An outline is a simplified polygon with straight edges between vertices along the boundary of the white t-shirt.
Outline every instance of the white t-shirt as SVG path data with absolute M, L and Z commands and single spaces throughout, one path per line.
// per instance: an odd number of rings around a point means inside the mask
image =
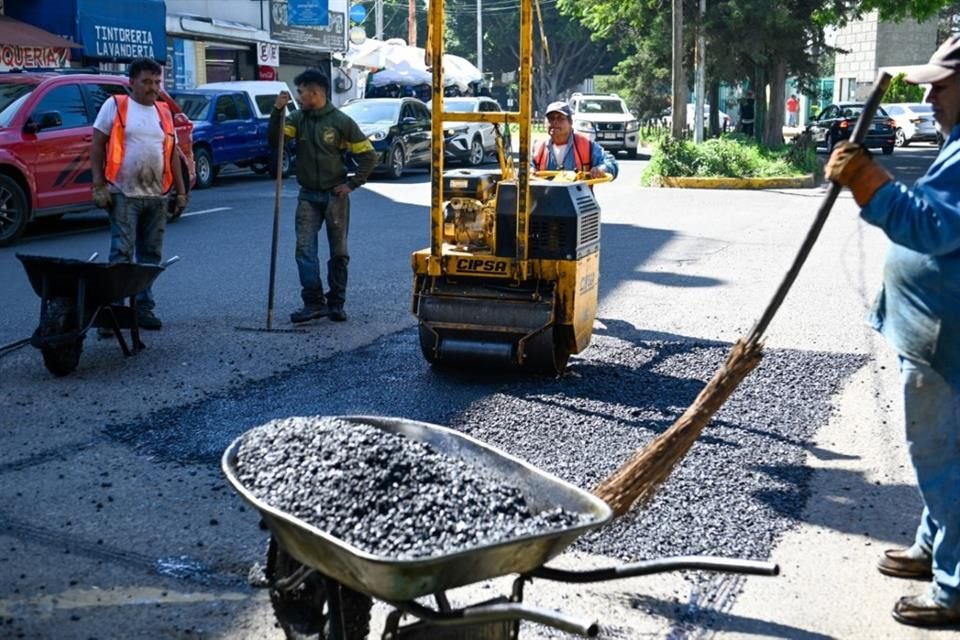
M 558 168 L 562 170 L 563 168 L 563 162 L 565 158 L 569 144 L 569 143 L 561 145 L 554 145 L 553 150 L 556 162 Z
M 158 109 L 155 105 L 145 106 L 130 98 L 128 102 L 124 135 L 125 148 L 123 158 L 117 178 L 113 186 L 127 197 L 158 197 L 164 195 L 162 191 L 164 167 L 163 147 L 164 135 Z M 109 98 L 103 104 L 94 123 L 94 128 L 109 136 L 117 114 L 116 100 Z

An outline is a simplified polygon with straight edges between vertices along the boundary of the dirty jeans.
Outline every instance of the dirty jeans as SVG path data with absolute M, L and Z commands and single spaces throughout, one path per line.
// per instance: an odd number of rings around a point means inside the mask
M 327 264 L 328 290 L 326 301 L 331 306 L 343 305 L 345 301 L 349 257 L 347 247 L 347 240 L 349 221 L 349 196 L 339 197 L 331 193 L 309 192 L 302 189 L 295 216 L 296 245 L 295 255 L 302 289 L 301 294 L 305 306 L 316 306 L 324 304 L 324 294 L 318 255 L 318 235 L 325 222 L 330 257 Z
M 111 243 L 109 261 L 129 263 L 134 261 L 146 264 L 160 264 L 166 223 L 167 200 L 162 197 L 127 197 L 119 193 L 111 193 L 112 205 L 109 213 L 111 230 Z M 155 305 L 151 287 L 136 296 L 136 306 L 152 310 Z
M 915 470 L 924 506 L 914 546 L 932 553 L 934 578 L 929 595 L 942 606 L 954 608 L 960 607 L 960 390 L 950 386 L 942 376 L 927 365 L 901 357 L 900 370 L 903 386 L 908 450 Z

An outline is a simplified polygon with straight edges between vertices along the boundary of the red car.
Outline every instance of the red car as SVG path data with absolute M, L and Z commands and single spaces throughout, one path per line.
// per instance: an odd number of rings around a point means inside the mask
M 29 222 L 40 217 L 59 217 L 66 213 L 88 210 L 93 207 L 90 150 L 94 121 L 101 105 L 111 96 L 128 92 L 126 76 L 48 72 L 0 73 L 0 246 L 12 244 L 21 236 Z M 192 145 L 192 124 L 172 98 L 164 92 L 161 98 L 171 107 L 178 138 L 178 149 L 184 176 L 189 176 L 188 189 L 195 181 Z

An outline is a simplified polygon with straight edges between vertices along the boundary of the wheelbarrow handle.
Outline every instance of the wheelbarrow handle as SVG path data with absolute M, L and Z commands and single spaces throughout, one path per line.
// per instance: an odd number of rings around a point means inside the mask
M 599 631 L 598 622 L 575 617 L 558 611 L 517 603 L 491 603 L 448 612 L 435 611 L 412 601 L 401 603 L 391 603 L 404 612 L 438 627 L 446 627 L 497 622 L 518 621 L 522 620 L 537 623 L 570 633 L 588 637 L 596 637 Z
M 679 570 L 704 570 L 753 575 L 777 576 L 780 570 L 778 564 L 770 562 L 706 556 L 680 556 L 646 561 L 618 566 L 586 571 L 570 571 L 545 567 L 538 568 L 528 574 L 532 577 L 567 583 L 585 583 L 606 581 Z
M 179 256 L 174 256 L 162 262 L 160 265 L 163 269 L 177 262 L 181 259 Z

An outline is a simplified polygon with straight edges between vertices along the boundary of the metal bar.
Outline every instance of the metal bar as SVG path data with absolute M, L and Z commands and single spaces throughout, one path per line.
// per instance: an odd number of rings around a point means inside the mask
M 31 342 L 31 338 L 29 337 L 0 346 L 0 356 L 6 355 L 28 344 Z
M 532 99 L 533 40 L 532 0 L 521 0 L 520 33 L 520 79 L 519 104 L 520 108 L 519 135 L 519 165 L 517 174 L 516 233 L 516 256 L 519 280 L 527 280 L 529 273 L 529 246 L 528 241 L 530 185 L 530 162 Z
M 492 123 L 500 124 L 505 123 L 520 123 L 521 114 L 518 112 L 507 112 L 443 112 L 441 115 L 445 122 L 469 122 Z
M 443 627 L 523 620 L 545 625 L 555 629 L 588 637 L 596 637 L 599 631 L 599 627 L 596 621 L 590 621 L 565 614 L 560 612 L 518 603 L 505 603 L 475 606 L 448 612 L 437 612 L 412 601 L 403 603 L 390 603 L 397 608 L 434 626 Z
M 277 152 L 276 181 L 271 251 L 266 326 L 267 331 L 272 329 L 272 323 L 274 306 L 277 254 L 280 212 L 283 178 L 282 172 L 285 140 L 285 119 L 286 109 L 281 109 L 279 127 L 279 138 Z
M 706 556 L 683 556 L 644 561 L 636 563 L 587 571 L 570 571 L 545 567 L 538 568 L 528 574 L 533 577 L 553 581 L 569 583 L 585 583 L 606 581 L 680 570 L 703 570 L 752 575 L 775 576 L 779 574 L 779 564 L 768 562 Z
M 443 116 L 444 94 L 443 67 L 442 63 L 444 51 L 444 0 L 432 0 L 429 5 L 430 43 L 430 53 L 432 65 L 432 123 L 431 150 L 432 155 L 431 172 L 431 214 L 430 223 L 431 257 L 428 263 L 428 275 L 438 276 L 442 273 L 441 262 L 443 235 L 443 187 L 444 155 Z

